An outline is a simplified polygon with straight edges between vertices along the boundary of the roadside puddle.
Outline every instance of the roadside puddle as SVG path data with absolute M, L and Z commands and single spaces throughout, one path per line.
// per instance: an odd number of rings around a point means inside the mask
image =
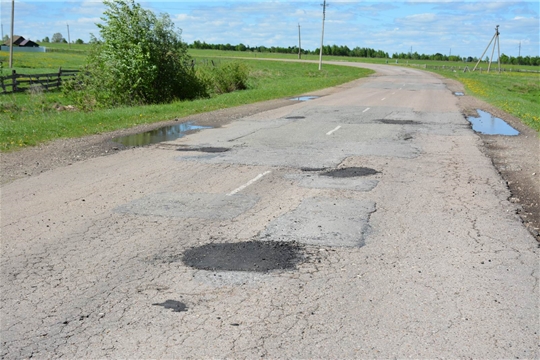
M 125 136 L 114 138 L 112 141 L 123 145 L 127 147 L 135 147 L 148 145 L 162 142 L 175 140 L 184 136 L 189 132 L 199 130 L 212 128 L 213 127 L 193 125 L 191 122 L 187 122 L 152 130 L 147 132 Z
M 515 129 L 503 120 L 494 116 L 487 112 L 481 110 L 477 110 L 479 116 L 477 117 L 471 116 L 467 118 L 472 125 L 473 130 L 479 133 L 489 135 L 501 135 L 514 136 L 519 135 L 519 131 Z
M 307 101 L 319 98 L 321 96 L 302 96 L 298 97 L 291 98 L 288 100 L 297 101 Z
M 462 92 L 455 92 L 454 95 L 459 96 L 464 96 L 464 93 Z

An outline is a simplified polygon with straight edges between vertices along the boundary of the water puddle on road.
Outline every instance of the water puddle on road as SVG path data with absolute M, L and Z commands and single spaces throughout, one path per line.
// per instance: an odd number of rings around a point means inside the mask
M 288 100 L 297 101 L 307 101 L 319 98 L 321 96 L 302 96 L 298 97 L 291 98 Z
M 464 96 L 464 93 L 462 92 L 455 92 L 454 95 L 459 96 Z
M 123 145 L 127 147 L 133 147 L 149 145 L 167 141 L 171 141 L 185 136 L 188 132 L 193 131 L 212 128 L 213 127 L 193 125 L 191 122 L 187 122 L 152 130 L 147 132 L 125 136 L 114 138 L 112 141 Z
M 481 110 L 477 110 L 479 116 L 477 117 L 471 116 L 467 118 L 472 125 L 473 130 L 479 133 L 490 135 L 501 135 L 514 136 L 519 135 L 519 131 L 515 129 L 503 120 L 494 116 L 487 112 Z
M 295 243 L 287 242 L 277 242 L 247 241 L 249 242 L 227 243 L 213 243 L 189 249 L 185 252 L 182 260 L 186 265 L 200 270 L 223 271 L 240 271 L 263 272 L 279 269 L 295 269 L 301 258 L 301 246 Z

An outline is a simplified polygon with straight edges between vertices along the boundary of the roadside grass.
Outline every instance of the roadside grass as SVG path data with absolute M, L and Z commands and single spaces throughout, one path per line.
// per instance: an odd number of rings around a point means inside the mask
M 194 114 L 279 98 L 289 97 L 345 83 L 372 74 L 371 70 L 356 68 L 327 65 L 320 73 L 316 64 L 303 63 L 266 62 L 242 60 L 250 69 L 249 89 L 193 101 L 180 101 L 169 104 L 115 108 L 90 112 L 64 110 L 60 111 L 56 110 L 62 106 L 70 105 L 70 99 L 60 92 L 36 92 L 32 94 L 24 94 L 0 95 L 0 151 L 10 151 L 28 146 L 33 146 L 60 138 L 69 138 L 108 132 L 114 130 L 167 120 Z
M 487 102 L 520 119 L 524 123 L 533 129 L 540 133 L 540 73 L 500 72 L 481 73 L 477 72 L 458 72 L 439 70 L 431 70 L 450 79 L 454 79 L 463 83 L 467 94 L 474 96 Z

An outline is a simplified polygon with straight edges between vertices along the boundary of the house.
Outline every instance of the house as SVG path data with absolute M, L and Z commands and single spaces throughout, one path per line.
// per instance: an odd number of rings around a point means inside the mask
M 39 47 L 39 44 L 36 43 L 30 40 L 23 37 L 22 36 L 14 35 L 13 38 L 14 39 L 13 44 L 14 46 L 23 47 Z M 9 39 L 1 46 L 10 46 L 11 43 Z

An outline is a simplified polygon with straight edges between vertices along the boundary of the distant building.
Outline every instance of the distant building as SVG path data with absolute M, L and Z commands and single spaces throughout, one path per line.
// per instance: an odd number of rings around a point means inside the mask
M 13 43 L 14 46 L 23 47 L 39 47 L 39 44 L 36 43 L 32 41 L 21 36 L 15 35 L 13 37 L 14 40 Z M 1 46 L 10 46 L 11 42 L 9 39 Z

